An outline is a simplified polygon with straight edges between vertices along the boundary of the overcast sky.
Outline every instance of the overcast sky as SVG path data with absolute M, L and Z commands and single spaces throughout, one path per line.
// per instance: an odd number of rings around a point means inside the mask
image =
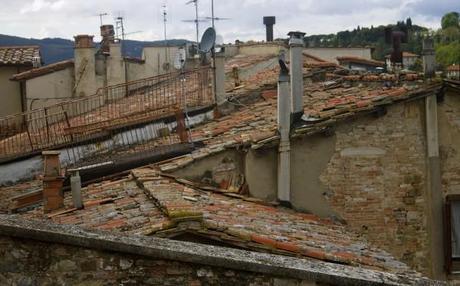
M 237 39 L 244 40 L 264 40 L 265 31 L 262 22 L 262 16 L 276 16 L 275 37 L 285 37 L 290 30 L 300 30 L 308 34 L 331 33 L 360 26 L 374 26 L 391 23 L 411 17 L 414 23 L 433 28 L 439 28 L 442 15 L 450 11 L 460 10 L 460 0 L 295 0 L 215 0 L 216 17 L 229 17 L 231 20 L 217 22 L 217 29 L 227 42 L 232 42 Z M 193 40 L 195 36 L 194 23 L 186 23 L 181 20 L 194 19 L 195 11 L 193 5 L 185 5 L 186 0 L 0 0 L 2 7 L 0 11 L 0 34 L 15 35 L 29 38 L 60 37 L 69 39 L 78 34 L 90 34 L 98 36 L 100 21 L 97 13 L 110 13 L 104 19 L 104 24 L 113 24 L 116 16 L 122 15 L 125 19 L 126 32 L 142 32 L 129 35 L 128 39 L 139 40 L 158 40 L 163 39 L 162 5 L 166 4 L 168 13 L 168 38 L 183 38 Z M 199 16 L 211 16 L 211 0 L 199 0 Z M 201 31 L 211 23 L 200 23 Z

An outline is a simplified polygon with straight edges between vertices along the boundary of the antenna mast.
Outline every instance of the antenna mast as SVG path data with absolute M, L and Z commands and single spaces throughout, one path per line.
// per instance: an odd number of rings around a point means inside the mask
M 194 3 L 195 7 L 195 11 L 196 17 L 195 21 L 196 27 L 196 37 L 197 45 L 199 42 L 199 22 L 198 5 L 198 0 L 192 0 L 188 2 L 187 1 L 186 5 L 193 3 Z
M 100 20 L 101 26 L 103 25 L 103 17 L 108 15 L 108 13 L 101 13 L 96 16 L 99 16 Z
M 166 7 L 167 9 L 166 3 L 162 6 L 163 8 L 163 16 L 164 28 L 164 32 L 165 50 L 165 61 L 167 64 L 169 57 L 167 33 L 167 12 Z

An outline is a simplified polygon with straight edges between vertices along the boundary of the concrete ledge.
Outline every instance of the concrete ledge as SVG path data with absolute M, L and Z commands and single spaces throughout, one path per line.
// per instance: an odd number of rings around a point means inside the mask
M 141 236 L 130 236 L 107 232 L 84 230 L 78 227 L 52 224 L 42 221 L 36 221 L 24 220 L 18 216 L 0 215 L 0 236 L 35 240 L 43 242 L 68 245 L 103 251 L 112 251 L 156 259 L 162 259 L 223 268 L 265 274 L 276 277 L 299 279 L 336 285 L 445 285 L 444 283 L 430 280 L 410 275 L 398 275 L 354 267 L 335 264 L 319 261 L 294 258 L 220 247 Z

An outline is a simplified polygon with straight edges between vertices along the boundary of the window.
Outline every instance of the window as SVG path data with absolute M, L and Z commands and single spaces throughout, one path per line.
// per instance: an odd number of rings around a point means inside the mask
M 448 273 L 460 273 L 460 195 L 450 195 L 446 197 L 445 210 L 445 233 L 444 237 L 445 241 L 445 246 L 446 266 Z

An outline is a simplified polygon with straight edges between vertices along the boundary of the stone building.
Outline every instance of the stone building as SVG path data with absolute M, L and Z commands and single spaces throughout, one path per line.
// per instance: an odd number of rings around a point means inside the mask
M 11 82 L 10 79 L 14 74 L 29 70 L 35 67 L 39 67 L 42 63 L 40 53 L 40 48 L 37 46 L 17 46 L 7 47 L 9 46 L 0 47 L 0 95 L 2 102 L 0 109 L 0 116 L 7 116 L 7 115 L 20 113 L 26 110 L 26 101 L 24 95 L 24 87 L 22 84 L 15 82 Z
M 460 65 L 456 64 L 458 65 L 452 65 L 448 67 L 447 68 L 447 77 L 450 79 L 456 80 L 460 80 Z
M 61 189 L 63 177 L 50 174 L 1 188 L 0 211 L 5 213 L 0 220 L 1 244 L 6 263 L 1 264 L 0 279 L 8 283 L 35 278 L 44 283 L 50 280 L 83 283 L 92 280 L 96 285 L 108 283 L 211 285 L 232 284 L 253 285 L 445 285 L 444 281 L 456 281 L 456 242 L 449 241 L 456 228 L 446 228 L 443 235 L 443 225 L 454 220 L 443 218 L 443 204 L 455 215 L 459 173 L 459 130 L 460 105 L 458 91 L 443 92 L 442 82 L 412 74 L 399 78 L 394 75 L 344 75 L 336 64 L 322 60 L 304 50 L 293 34 L 288 55 L 289 74 L 280 73 L 275 54 L 255 55 L 248 53 L 227 58 L 227 65 L 219 60 L 215 72 L 227 79 L 223 87 L 222 101 L 215 113 L 197 114 L 207 119 L 189 128 L 188 133 L 193 142 L 191 153 L 155 161 L 141 167 L 119 169 L 126 159 L 143 161 L 147 150 L 159 150 L 163 147 L 171 148 L 171 142 L 160 137 L 110 152 L 110 159 L 79 169 L 84 185 L 80 187 L 74 169 L 71 182 Z M 60 170 L 58 153 L 45 153 L 45 170 Z M 177 118 L 175 126 L 169 132 L 181 129 Z M 146 96 L 141 89 L 133 98 Z M 136 135 L 141 123 L 135 121 Z M 97 111 L 86 116 L 101 116 Z M 164 122 L 173 120 L 170 115 Z
M 417 61 L 418 60 L 420 59 L 420 56 L 409 52 L 403 52 L 403 65 L 404 69 L 411 69 Z M 392 66 L 391 57 L 390 55 L 387 55 L 385 58 L 386 65 L 388 70 L 390 71 L 392 70 Z

